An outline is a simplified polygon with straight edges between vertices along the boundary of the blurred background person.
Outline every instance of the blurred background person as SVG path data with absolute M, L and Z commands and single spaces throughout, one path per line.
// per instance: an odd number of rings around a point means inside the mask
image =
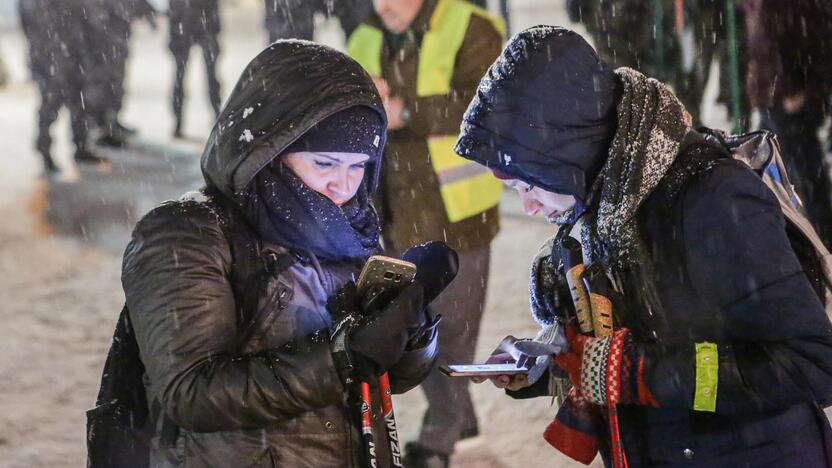
M 99 4 L 87 11 L 90 18 L 90 42 L 93 47 L 88 53 L 95 55 L 89 76 L 91 82 L 87 92 L 89 109 L 94 123 L 99 127 L 101 134 L 96 141 L 100 145 L 120 147 L 124 145 L 127 137 L 136 132 L 124 126 L 119 120 L 119 114 L 123 106 L 125 91 L 124 86 L 132 23 L 139 20 L 145 20 L 155 29 L 155 8 L 146 0 L 95 0 Z
M 88 0 L 20 0 L 19 11 L 22 29 L 29 45 L 28 61 L 32 79 L 36 83 L 41 99 L 38 115 L 38 134 L 36 140 L 36 149 L 42 155 L 45 173 L 50 174 L 60 171 L 51 155 L 52 138 L 50 132 L 52 124 L 57 120 L 60 109 L 66 107 L 70 114 L 73 142 L 75 146 L 74 160 L 78 163 L 100 163 L 104 159 L 93 154 L 88 145 L 89 116 L 84 101 L 86 78 L 85 66 L 88 52 L 91 48 L 86 27 Z
M 390 135 L 382 177 L 380 204 L 385 248 L 395 256 L 408 246 L 434 240 L 443 240 L 459 253 L 460 269 L 457 278 L 433 306 L 444 318 L 440 325 L 442 340 L 439 360 L 442 364 L 473 362 L 475 346 L 485 302 L 490 264 L 490 245 L 499 230 L 498 204 L 502 193 L 500 183 L 486 170 L 457 156 L 453 149 L 464 111 L 475 93 L 478 82 L 501 49 L 503 24 L 482 9 L 462 0 L 374 0 L 375 13 L 353 33 L 348 43 L 349 51 L 373 76 L 384 100 L 389 122 Z M 462 379 L 448 379 L 435 368 L 422 385 L 428 404 L 418 440 L 405 447 L 405 465 L 411 468 L 427 466 L 447 466 L 457 440 L 478 434 L 478 426 L 467 382 Z
M 180 139 L 183 135 L 183 109 L 185 97 L 184 81 L 191 48 L 196 44 L 201 48 L 206 69 L 209 97 L 215 116 L 219 115 L 221 104 L 221 86 L 217 77 L 216 64 L 220 52 L 219 35 L 221 27 L 218 0 L 170 0 L 169 8 L 170 40 L 169 46 L 175 60 L 176 68 L 172 99 L 172 104 L 175 121 L 173 136 Z
M 314 13 L 321 13 L 329 17 L 334 17 L 338 19 L 346 37 L 349 37 L 356 28 L 372 11 L 372 0 L 264 0 L 265 14 L 265 26 L 269 36 L 269 42 L 273 42 L 279 39 L 297 39 L 314 40 Z
M 761 113 L 761 127 L 775 132 L 780 143 L 784 160 L 796 190 L 803 200 L 808 215 L 826 245 L 832 245 L 832 207 L 830 197 L 829 169 L 818 133 L 826 118 L 828 99 L 832 90 L 832 56 L 829 40 L 832 35 L 832 7 L 829 3 L 815 0 L 795 0 L 788 2 L 765 0 L 750 0 L 746 2 L 747 42 L 749 62 L 746 78 L 747 91 L 752 103 Z
M 701 123 L 701 106 L 714 59 L 720 64 L 719 101 L 731 105 L 729 41 L 729 21 L 724 0 L 668 1 L 648 2 L 636 0 L 567 0 L 567 9 L 571 20 L 585 26 L 600 56 L 614 68 L 625 66 L 641 70 L 648 75 L 668 83 L 686 106 L 697 124 Z M 732 118 L 742 123 L 738 131 L 747 127 L 750 107 L 742 100 L 736 109 L 730 109 Z M 732 24 L 734 28 L 742 27 L 741 20 L 735 19 Z M 741 15 L 741 9 L 735 7 L 733 15 Z M 742 34 L 735 29 L 734 34 Z M 743 64 L 739 58 L 737 64 Z
M 4 62 L 1 57 L 0 59 L 0 88 L 5 87 L 9 80 L 9 76 L 8 71 Z

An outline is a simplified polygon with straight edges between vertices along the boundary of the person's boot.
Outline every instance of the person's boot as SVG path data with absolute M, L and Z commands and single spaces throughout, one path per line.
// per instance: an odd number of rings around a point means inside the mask
M 119 135 L 112 133 L 108 133 L 103 135 L 96 140 L 96 144 L 100 146 L 115 148 L 124 148 L 128 145 L 126 139 Z
M 96 141 L 96 144 L 100 146 L 116 148 L 123 148 L 127 146 L 127 138 L 128 134 L 120 129 L 121 125 L 116 121 L 110 119 L 107 123 L 101 126 L 102 134 Z
M 108 162 L 108 159 L 94 154 L 85 148 L 78 148 L 75 153 L 74 159 L 77 164 L 89 164 L 94 165 Z
M 44 169 L 44 173 L 48 176 L 56 174 L 61 171 L 60 170 L 54 161 L 49 153 L 45 153 L 42 155 L 43 159 Z
M 181 120 L 176 120 L 176 122 L 175 127 L 173 132 L 173 136 L 175 139 L 179 139 L 183 138 L 182 128 L 182 124 Z
M 402 464 L 408 468 L 449 468 L 449 455 L 433 451 L 423 447 L 415 442 L 410 442 L 405 445 L 403 462 Z
M 128 127 L 124 125 L 119 121 L 114 122 L 114 129 L 122 135 L 129 136 L 133 136 L 137 134 L 137 129 L 132 127 Z

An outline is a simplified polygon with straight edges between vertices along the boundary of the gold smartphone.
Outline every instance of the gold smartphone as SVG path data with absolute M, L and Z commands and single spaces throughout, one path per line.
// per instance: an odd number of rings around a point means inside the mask
M 389 293 L 398 292 L 412 282 L 416 274 L 417 268 L 415 264 L 395 258 L 378 255 L 369 258 L 361 272 L 356 284 L 357 294 L 366 300 L 368 296 L 377 296 L 382 292 Z

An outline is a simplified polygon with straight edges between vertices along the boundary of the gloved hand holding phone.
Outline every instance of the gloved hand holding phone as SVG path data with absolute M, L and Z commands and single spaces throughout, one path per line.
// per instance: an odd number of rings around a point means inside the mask
M 372 375 L 379 375 L 387 371 L 400 360 L 409 342 L 420 334 L 426 323 L 426 316 L 423 295 L 423 287 L 417 283 L 411 283 L 402 290 L 400 294 L 371 316 L 370 320 L 352 331 L 349 340 L 349 349 L 352 354 L 356 373 L 363 378 Z

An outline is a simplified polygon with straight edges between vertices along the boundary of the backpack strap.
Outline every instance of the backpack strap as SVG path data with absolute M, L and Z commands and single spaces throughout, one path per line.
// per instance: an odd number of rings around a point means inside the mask
M 721 131 L 707 129 L 707 133 L 716 139 L 729 150 L 733 159 L 742 162 L 757 174 L 776 197 L 787 224 L 787 232 L 806 274 L 824 306 L 828 316 L 832 319 L 832 255 L 829 250 L 823 243 L 812 224 L 805 214 L 802 204 L 791 183 L 783 160 L 779 143 L 775 134 L 769 131 L 762 130 L 740 135 L 729 135 Z M 816 259 L 809 259 L 812 255 Z M 801 248 L 804 243 L 807 247 Z

